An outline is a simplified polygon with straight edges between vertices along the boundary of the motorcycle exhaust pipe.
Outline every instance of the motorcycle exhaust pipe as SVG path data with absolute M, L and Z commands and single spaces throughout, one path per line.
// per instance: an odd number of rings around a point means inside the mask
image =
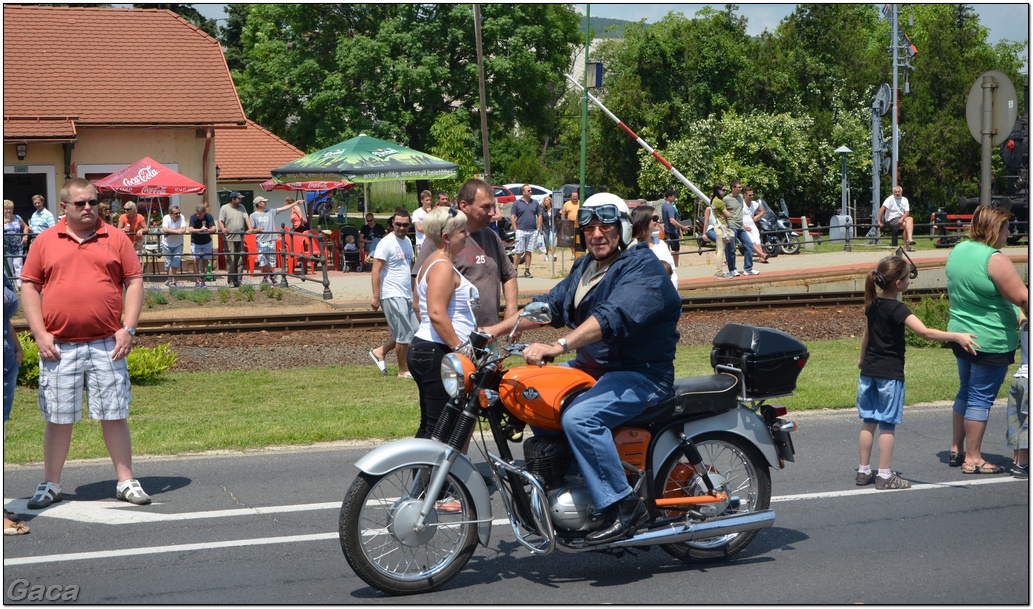
M 756 512 L 711 519 L 706 521 L 681 525 L 671 525 L 663 528 L 638 532 L 631 538 L 613 542 L 608 547 L 649 546 L 660 544 L 679 543 L 772 527 L 775 520 L 775 511 L 769 509 Z

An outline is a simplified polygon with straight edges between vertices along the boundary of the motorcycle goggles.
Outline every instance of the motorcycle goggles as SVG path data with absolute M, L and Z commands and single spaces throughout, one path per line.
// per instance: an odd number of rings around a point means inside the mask
M 620 221 L 622 213 L 615 204 L 606 204 L 592 207 L 582 207 L 578 210 L 577 217 L 577 226 L 583 228 L 592 222 L 593 218 L 597 219 L 604 224 L 614 224 Z

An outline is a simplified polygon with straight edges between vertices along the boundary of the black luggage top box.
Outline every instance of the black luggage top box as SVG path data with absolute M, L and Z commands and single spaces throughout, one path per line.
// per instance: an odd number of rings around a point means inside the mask
M 733 366 L 742 370 L 744 378 L 747 397 L 756 398 L 791 394 L 795 389 L 797 379 L 809 355 L 806 346 L 794 337 L 784 332 L 770 328 L 736 324 L 728 324 L 721 329 L 713 341 L 714 347 L 711 353 L 711 364 L 715 369 L 717 365 Z

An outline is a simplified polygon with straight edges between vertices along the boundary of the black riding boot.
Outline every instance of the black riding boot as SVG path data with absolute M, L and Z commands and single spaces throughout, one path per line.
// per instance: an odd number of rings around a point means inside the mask
M 635 531 L 648 517 L 645 505 L 641 498 L 633 494 L 606 509 L 611 513 L 612 523 L 586 536 L 586 543 L 593 544 L 608 542 L 626 536 L 633 535 Z

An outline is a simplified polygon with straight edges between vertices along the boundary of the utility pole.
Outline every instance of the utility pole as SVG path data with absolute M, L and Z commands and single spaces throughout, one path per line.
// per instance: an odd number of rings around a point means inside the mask
M 899 129 L 898 125 L 899 101 L 899 81 L 898 70 L 904 68 L 904 94 L 909 93 L 909 84 L 908 77 L 909 71 L 913 69 L 911 61 L 917 54 L 917 50 L 899 24 L 899 5 L 894 4 L 884 7 L 883 12 L 891 23 L 891 42 L 890 46 L 893 70 L 892 79 L 892 180 L 892 186 L 897 187 L 899 179 Z
M 587 121 L 588 99 L 588 68 L 590 44 L 590 4 L 586 4 L 585 27 L 585 51 L 584 62 L 585 66 L 583 78 L 584 78 L 582 113 L 581 163 L 580 169 L 579 198 L 583 205 L 585 198 L 586 168 L 587 150 Z
M 484 163 L 485 182 L 491 184 L 491 177 L 489 151 L 489 140 L 487 116 L 486 95 L 482 45 L 482 34 L 479 4 L 473 4 L 475 27 L 475 36 L 479 83 L 479 96 L 482 148 Z
M 898 35 L 899 24 L 898 19 L 899 14 L 898 5 L 893 3 L 891 21 L 891 40 L 893 72 L 892 77 L 892 142 L 892 156 L 891 185 L 894 189 L 898 184 L 898 171 L 899 153 L 898 144 L 899 140 L 898 119 L 899 98 L 898 93 L 898 58 L 899 54 Z

